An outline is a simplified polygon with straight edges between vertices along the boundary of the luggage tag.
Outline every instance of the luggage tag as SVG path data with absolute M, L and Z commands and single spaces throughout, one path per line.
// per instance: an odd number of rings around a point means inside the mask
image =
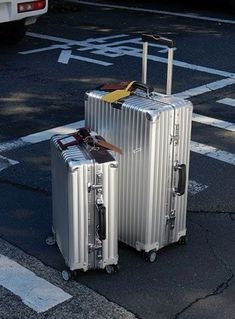
M 101 98 L 102 100 L 107 102 L 112 103 L 116 102 L 121 99 L 127 97 L 131 94 L 131 88 L 134 82 L 136 81 L 130 81 L 127 86 L 123 89 L 116 89 L 113 91 L 106 94 Z

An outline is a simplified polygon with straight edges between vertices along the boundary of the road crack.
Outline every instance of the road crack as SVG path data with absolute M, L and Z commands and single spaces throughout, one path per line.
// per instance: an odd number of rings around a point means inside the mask
M 208 229 L 202 225 L 197 223 L 193 223 L 195 224 L 202 228 L 205 232 L 206 242 L 216 260 L 221 264 L 222 264 L 227 274 L 227 278 L 221 283 L 210 293 L 202 297 L 199 297 L 190 303 L 180 311 L 174 315 L 173 319 L 177 319 L 184 313 L 198 302 L 203 301 L 211 297 L 213 297 L 222 294 L 225 290 L 229 288 L 230 284 L 234 277 L 234 273 L 233 271 L 221 257 L 219 257 L 212 245 L 210 243 L 209 239 L 209 235 L 216 235 Z M 234 222 L 235 221 L 233 216 L 229 216 L 233 221 Z

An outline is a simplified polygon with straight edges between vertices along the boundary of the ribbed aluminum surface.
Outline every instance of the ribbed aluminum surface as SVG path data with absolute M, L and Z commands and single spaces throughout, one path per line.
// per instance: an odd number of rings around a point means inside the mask
M 124 154 L 117 156 L 119 163 L 119 239 L 129 245 L 139 250 L 149 251 L 153 249 L 158 249 L 177 240 L 186 233 L 186 208 L 187 194 L 180 197 L 173 197 L 173 191 L 177 178 L 173 168 L 177 159 L 187 165 L 187 175 L 188 177 L 189 150 L 192 107 L 191 103 L 177 98 L 153 95 L 151 99 L 142 94 L 126 98 L 122 106 L 109 104 L 100 99 L 105 92 L 99 91 L 87 92 L 85 107 L 85 125 L 96 131 L 108 141 L 123 149 Z M 175 122 L 177 117 L 179 112 L 180 129 L 179 144 L 175 145 L 172 139 L 175 133 Z M 167 218 L 175 208 L 177 217 L 174 230 L 170 228 Z
M 118 260 L 118 242 L 117 235 L 118 213 L 118 177 L 117 173 L 118 167 L 116 160 L 98 164 L 80 149 L 76 146 L 69 147 L 67 150 L 61 151 L 58 145 L 57 140 L 62 136 L 56 136 L 51 139 L 52 179 L 53 209 L 53 230 L 55 233 L 58 246 L 67 264 L 71 270 L 82 269 L 85 271 L 89 269 L 102 268 L 110 264 L 117 264 Z M 89 185 L 95 185 L 97 181 L 97 174 L 102 175 L 102 185 L 103 203 L 106 208 L 106 239 L 102 241 L 98 240 L 97 229 L 99 222 L 98 213 L 95 207 L 95 190 L 88 192 Z M 98 257 L 98 250 L 92 250 L 96 245 L 100 246 L 102 258 Z

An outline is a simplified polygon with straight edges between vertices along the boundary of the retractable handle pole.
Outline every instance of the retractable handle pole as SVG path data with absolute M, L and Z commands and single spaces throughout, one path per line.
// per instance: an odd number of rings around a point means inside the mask
M 142 82 L 146 84 L 147 80 L 147 66 L 148 46 L 148 42 L 154 40 L 158 42 L 168 46 L 168 60 L 167 73 L 167 77 L 166 94 L 170 95 L 172 91 L 172 85 L 173 65 L 173 41 L 167 38 L 157 35 L 143 34 L 142 36 L 143 46 L 142 67 Z

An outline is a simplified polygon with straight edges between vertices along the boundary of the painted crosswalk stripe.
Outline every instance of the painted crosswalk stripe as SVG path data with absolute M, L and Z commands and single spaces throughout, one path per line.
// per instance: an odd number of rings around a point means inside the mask
M 74 130 L 85 125 L 84 119 L 81 121 L 76 122 L 63 126 L 61 126 L 25 136 L 13 141 L 7 142 L 0 144 L 0 151 L 9 151 L 23 146 L 29 144 L 33 144 L 45 141 L 50 139 L 53 135 L 58 134 L 68 134 L 74 132 Z M 191 141 L 191 150 L 194 152 L 214 158 L 221 161 L 226 162 L 230 164 L 235 165 L 235 154 L 220 150 L 208 145 Z M 218 121 L 220 122 L 215 123 L 216 120 L 198 115 L 195 115 L 195 119 L 201 123 L 221 128 L 227 129 L 233 131 L 233 124 L 228 122 L 223 122 L 226 124 L 222 124 L 223 121 Z
M 235 107 L 235 99 L 229 98 L 225 98 L 220 100 L 219 100 L 216 102 L 223 104 Z
M 9 167 L 10 166 L 18 164 L 19 162 L 5 157 L 0 155 L 0 171 L 1 171 Z
M 195 152 L 199 154 L 207 156 L 211 158 L 216 159 L 223 162 L 233 165 L 235 165 L 235 154 L 233 153 L 232 153 L 218 149 L 209 145 L 204 144 L 192 141 L 191 142 L 191 148 L 190 146 L 191 151 Z
M 83 120 L 81 121 L 79 121 L 71 123 L 67 125 L 57 127 L 40 132 L 31 134 L 21 138 L 22 140 L 23 141 L 27 143 L 36 143 L 50 139 L 53 135 L 60 134 L 69 134 L 73 132 L 78 128 L 82 127 L 85 125 L 85 121 Z
M 28 144 L 33 144 L 45 141 L 50 139 L 53 135 L 60 134 L 69 134 L 75 131 L 78 127 L 83 127 L 85 123 L 83 119 L 82 121 L 78 121 L 67 125 L 57 127 L 40 132 L 31 134 L 17 139 L 12 141 L 0 143 L 0 152 L 3 152 L 12 150 L 17 148 L 22 147 Z
M 199 114 L 193 113 L 192 116 L 192 121 L 211 126 L 218 128 L 224 129 L 233 132 L 235 132 L 235 124 L 230 122 L 224 121 L 217 119 L 205 116 Z
M 174 96 L 186 99 L 200 95 L 214 91 L 235 84 L 235 79 L 229 77 L 224 79 L 215 81 L 204 85 L 189 89 L 185 91 L 177 93 L 174 94 Z
M 60 288 L 50 283 L 44 279 L 39 277 L 34 273 L 28 269 L 25 268 L 16 262 L 3 255 L 0 255 L 0 285 L 1 285 L 15 294 L 21 298 L 23 303 L 38 313 L 44 312 L 57 305 L 73 297 L 64 291 Z

